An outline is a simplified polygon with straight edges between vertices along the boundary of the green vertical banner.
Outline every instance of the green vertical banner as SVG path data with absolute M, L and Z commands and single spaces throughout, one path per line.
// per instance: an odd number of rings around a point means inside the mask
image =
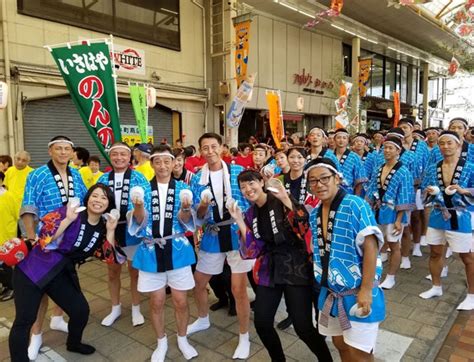
M 148 115 L 147 99 L 146 94 L 146 90 L 145 85 L 140 85 L 136 84 L 134 85 L 129 83 L 129 89 L 134 113 L 142 144 L 143 143 L 147 143 Z
M 113 143 L 121 140 L 121 136 L 115 75 L 110 56 L 109 42 L 105 41 L 94 43 L 86 41 L 76 45 L 69 44 L 53 48 L 47 47 L 56 62 L 72 99 L 90 135 L 105 158 L 109 160 L 107 152 Z

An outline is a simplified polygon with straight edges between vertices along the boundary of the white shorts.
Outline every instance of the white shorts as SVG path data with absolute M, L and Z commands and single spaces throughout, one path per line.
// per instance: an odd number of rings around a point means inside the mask
M 224 263 L 226 259 L 232 273 L 246 273 L 252 270 L 253 266 L 255 262 L 255 259 L 243 260 L 240 255 L 240 252 L 236 250 L 223 253 L 210 253 L 200 250 L 198 254 L 198 261 L 196 266 L 196 270 L 202 273 L 210 275 L 217 275 L 222 273 L 224 267 Z
M 471 216 L 471 226 L 472 226 L 471 228 L 474 233 L 474 211 L 472 211 L 470 212 Z
M 138 247 L 138 245 L 132 245 L 130 246 L 126 246 L 122 248 L 122 249 L 126 255 L 127 256 L 127 260 L 132 261 L 136 251 Z
M 191 266 L 187 266 L 178 269 L 157 273 L 147 272 L 139 270 L 138 283 L 137 290 L 143 293 L 156 291 L 168 286 L 173 289 L 184 291 L 194 289 L 195 283 L 192 271 Z
M 372 353 L 375 348 L 379 327 L 379 322 L 365 323 L 350 321 L 351 325 L 351 328 L 345 331 L 342 330 L 338 319 L 334 317 L 329 316 L 328 327 L 323 327 L 318 320 L 318 329 L 320 334 L 327 336 L 341 336 L 342 334 L 345 343 L 350 346 L 367 353 Z M 321 317 L 321 312 L 319 315 L 319 321 Z
M 453 231 L 437 229 L 430 227 L 428 227 L 426 236 L 426 240 L 429 245 L 445 245 L 447 242 L 452 251 L 458 253 L 465 253 L 474 252 L 474 239 L 471 233 L 464 233 Z
M 394 224 L 386 224 L 382 225 L 378 225 L 379 229 L 382 231 L 385 241 L 390 242 L 400 242 L 402 238 L 404 228 L 403 224 L 400 234 L 396 235 L 394 233 Z
M 421 189 L 417 189 L 416 192 L 416 202 L 415 200 L 416 206 L 416 210 L 424 210 L 425 207 L 424 206 L 421 195 Z

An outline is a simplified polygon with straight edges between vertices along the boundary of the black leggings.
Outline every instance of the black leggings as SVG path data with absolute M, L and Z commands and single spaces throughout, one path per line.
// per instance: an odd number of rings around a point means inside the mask
M 12 361 L 27 362 L 29 361 L 27 350 L 28 349 L 30 330 L 36 319 L 38 311 L 43 295 L 47 294 L 58 306 L 62 308 L 69 317 L 68 330 L 67 345 L 76 345 L 81 342 L 83 332 L 87 324 L 90 312 L 88 303 L 80 289 L 78 284 L 77 275 L 65 269 L 62 271 L 50 282 L 42 289 L 33 283 L 19 268 L 15 268 L 13 273 L 14 297 L 16 316 L 9 337 L 10 356 Z
M 270 355 L 272 361 L 285 361 L 285 357 L 280 339 L 274 327 L 274 318 L 283 293 L 284 294 L 288 312 L 291 318 L 296 332 L 299 337 L 309 348 L 320 361 L 333 361 L 324 337 L 319 334 L 313 326 L 312 315 L 312 295 L 313 291 L 311 286 L 300 286 L 278 285 L 274 287 L 267 287 L 258 285 L 256 292 L 256 300 L 254 312 L 254 321 L 256 330 L 265 347 Z

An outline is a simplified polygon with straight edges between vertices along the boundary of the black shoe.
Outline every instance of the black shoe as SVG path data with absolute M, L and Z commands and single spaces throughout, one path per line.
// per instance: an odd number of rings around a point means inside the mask
M 212 311 L 216 311 L 220 309 L 228 306 L 228 301 L 226 300 L 219 299 L 218 301 L 210 306 L 210 310 Z
M 277 324 L 277 328 L 280 330 L 285 330 L 291 326 L 292 325 L 292 321 L 290 317 L 288 315 L 288 317 L 281 321 Z
M 78 354 L 88 355 L 93 354 L 96 350 L 93 346 L 81 343 L 73 345 L 67 345 L 67 350 L 71 352 L 80 353 Z
M 2 292 L 0 296 L 0 302 L 5 302 L 9 300 L 13 299 L 14 295 L 14 290 L 12 289 L 5 288 Z
M 235 316 L 237 315 L 236 311 L 235 304 L 231 304 L 229 307 L 228 314 L 230 316 Z

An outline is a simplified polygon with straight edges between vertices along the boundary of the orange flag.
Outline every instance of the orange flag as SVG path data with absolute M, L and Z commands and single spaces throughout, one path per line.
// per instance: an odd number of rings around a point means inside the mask
M 398 123 L 400 118 L 400 97 L 398 92 L 393 92 L 394 110 L 393 123 L 393 127 L 398 127 Z
M 280 91 L 276 91 L 266 90 L 266 98 L 268 106 L 269 112 L 269 119 L 271 132 L 277 149 L 281 147 L 280 141 L 284 136 L 284 128 L 282 111 L 281 104 L 281 100 Z

